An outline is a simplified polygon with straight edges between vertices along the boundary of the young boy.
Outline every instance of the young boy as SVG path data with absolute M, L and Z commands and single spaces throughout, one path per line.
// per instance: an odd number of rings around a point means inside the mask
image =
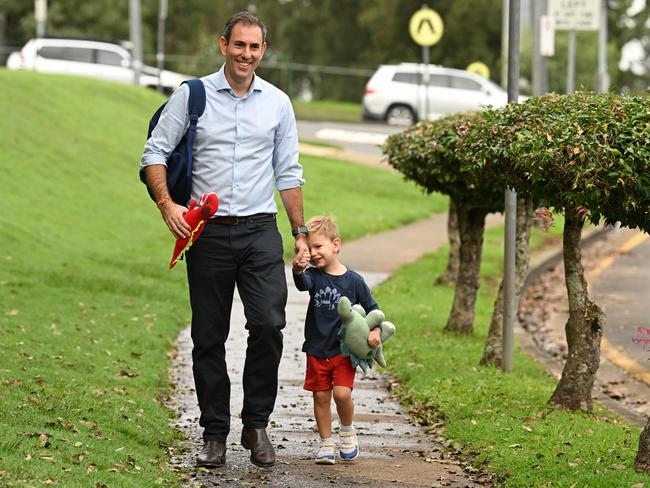
M 337 447 L 332 434 L 331 400 L 333 396 L 335 402 L 340 424 L 338 451 L 339 459 L 346 461 L 353 460 L 360 454 L 357 437 L 353 424 L 354 405 L 352 394 L 355 372 L 349 357 L 341 356 L 338 334 L 341 324 L 337 311 L 337 303 L 342 296 L 346 296 L 354 304 L 360 304 L 367 312 L 379 308 L 366 283 L 360 275 L 343 265 L 338 259 L 341 243 L 339 232 L 332 218 L 325 216 L 316 216 L 307 221 L 309 253 L 295 257 L 292 263 L 294 282 L 299 291 L 309 291 L 310 297 L 305 326 L 305 340 L 302 350 L 307 353 L 307 365 L 304 389 L 313 392 L 314 413 L 321 440 L 315 462 L 319 464 L 335 464 Z M 368 343 L 372 348 L 381 345 L 380 328 L 376 326 L 369 334 Z M 310 263 L 313 267 L 307 268 Z

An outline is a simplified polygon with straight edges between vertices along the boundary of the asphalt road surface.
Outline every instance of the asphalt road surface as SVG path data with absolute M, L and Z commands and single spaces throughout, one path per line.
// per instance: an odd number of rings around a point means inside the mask
M 339 146 L 346 150 L 380 156 L 382 153 L 378 146 L 382 143 L 388 135 L 404 130 L 404 127 L 396 127 L 378 123 L 349 123 L 318 121 L 307 121 L 299 120 L 297 124 L 300 142 L 319 142 Z
M 591 280 L 591 288 L 596 302 L 602 305 L 607 317 L 607 325 L 604 335 L 612 346 L 650 371 L 650 241 L 648 234 L 638 233 L 624 240 L 610 257 L 602 262 L 599 270 Z

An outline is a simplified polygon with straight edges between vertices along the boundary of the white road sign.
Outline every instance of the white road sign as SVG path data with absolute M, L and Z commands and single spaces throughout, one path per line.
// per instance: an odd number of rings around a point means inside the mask
M 555 28 L 553 18 L 547 15 L 542 15 L 540 19 L 540 55 L 547 57 L 552 57 L 555 53 Z
M 553 18 L 555 30 L 598 30 L 600 26 L 600 14 L 601 10 L 600 5 L 602 0 L 549 0 L 548 5 L 548 15 Z

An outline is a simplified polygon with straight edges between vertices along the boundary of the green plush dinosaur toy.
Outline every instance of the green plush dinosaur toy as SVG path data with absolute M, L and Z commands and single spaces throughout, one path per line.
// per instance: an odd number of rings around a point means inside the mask
M 359 366 L 365 372 L 371 367 L 374 359 L 380 366 L 387 367 L 382 351 L 382 344 L 395 333 L 395 326 L 390 322 L 385 321 L 385 314 L 380 310 L 374 310 L 367 314 L 361 305 L 352 305 L 348 297 L 341 297 L 337 306 L 337 311 L 341 319 L 342 325 L 339 332 L 339 337 L 341 341 L 341 354 L 349 356 L 353 367 Z M 370 330 L 379 325 L 381 329 L 381 345 L 373 349 L 368 343 L 368 337 Z

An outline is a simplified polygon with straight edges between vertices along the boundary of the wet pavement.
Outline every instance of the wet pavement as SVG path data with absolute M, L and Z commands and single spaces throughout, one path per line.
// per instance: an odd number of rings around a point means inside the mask
M 619 236 L 612 236 L 612 252 L 606 259 L 602 260 L 599 266 L 591 272 L 591 291 L 595 300 L 599 303 L 603 303 L 603 309 L 607 317 L 607 327 L 604 334 L 608 342 L 605 348 L 619 351 L 646 371 L 645 377 L 650 379 L 650 240 L 647 234 L 621 230 Z
M 315 465 L 313 461 L 318 439 L 312 408 L 311 393 L 302 389 L 306 356 L 301 352 L 304 319 L 309 294 L 299 292 L 293 287 L 290 268 L 287 269 L 289 296 L 278 397 L 268 432 L 276 448 L 278 463 L 272 468 L 256 468 L 248 459 L 249 453 L 240 446 L 241 421 L 238 414 L 242 405 L 242 391 L 241 378 L 246 340 L 242 305 L 237 296 L 233 310 L 231 333 L 227 343 L 227 362 L 232 384 L 232 416 L 226 467 L 209 470 L 194 468 L 194 459 L 201 446 L 201 429 L 198 425 L 199 416 L 191 370 L 191 339 L 186 328 L 177 339 L 177 350 L 171 377 L 177 389 L 168 406 L 181 414 L 174 424 L 188 439 L 172 451 L 172 465 L 182 473 L 188 486 L 221 486 L 322 487 L 335 485 L 343 487 L 365 485 L 376 487 L 465 487 L 488 486 L 485 479 L 450 456 L 442 443 L 435 443 L 421 427 L 413 424 L 409 416 L 391 395 L 388 380 L 376 371 L 357 374 L 353 397 L 355 401 L 355 425 L 359 435 L 361 455 L 356 461 L 328 466 Z M 387 278 L 387 273 L 365 272 L 364 276 L 371 288 Z

